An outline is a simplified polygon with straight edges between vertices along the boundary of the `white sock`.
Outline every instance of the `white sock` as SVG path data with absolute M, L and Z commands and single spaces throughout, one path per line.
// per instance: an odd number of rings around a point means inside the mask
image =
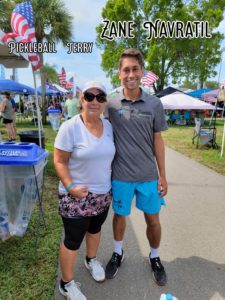
M 151 250 L 149 251 L 151 251 L 150 258 L 155 258 L 159 256 L 159 248 L 152 248 L 151 246 Z
M 117 254 L 122 255 L 122 247 L 123 241 L 118 241 L 114 240 L 114 252 L 119 253 Z

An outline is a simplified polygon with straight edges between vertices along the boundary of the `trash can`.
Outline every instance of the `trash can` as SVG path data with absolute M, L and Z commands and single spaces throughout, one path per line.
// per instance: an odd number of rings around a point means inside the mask
M 61 111 L 58 109 L 48 109 L 48 114 L 51 125 L 53 129 L 53 130 L 57 131 L 58 130 L 60 125 L 60 121 Z
M 32 212 L 35 203 L 38 199 L 41 201 L 40 197 L 42 190 L 44 168 L 47 162 L 48 151 L 45 150 L 33 143 L 24 143 L 0 142 L 0 191 L 1 189 L 0 198 L 0 239 L 4 240 L 14 235 L 18 236 L 22 236 L 25 234 Z
M 39 132 L 36 130 L 29 130 L 27 131 L 23 131 L 18 133 L 18 134 L 20 137 L 20 141 L 23 142 L 34 143 L 39 146 Z M 45 148 L 45 138 L 44 133 L 45 132 L 41 131 L 41 140 L 42 148 Z

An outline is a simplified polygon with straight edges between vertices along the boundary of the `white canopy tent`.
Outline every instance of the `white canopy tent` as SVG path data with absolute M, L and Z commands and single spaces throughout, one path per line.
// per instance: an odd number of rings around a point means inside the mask
M 69 91 L 64 88 L 56 84 L 52 84 L 53 86 L 57 88 L 60 92 L 66 93 Z
M 163 105 L 164 109 L 175 110 L 214 110 L 215 108 L 213 105 L 209 104 L 190 96 L 183 93 L 176 92 L 162 97 L 160 98 Z

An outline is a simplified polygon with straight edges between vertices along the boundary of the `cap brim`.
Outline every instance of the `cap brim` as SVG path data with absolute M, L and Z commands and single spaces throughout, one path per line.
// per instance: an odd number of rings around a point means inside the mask
M 106 91 L 101 88 L 98 86 L 93 86 L 85 88 L 82 90 L 82 93 L 84 93 L 89 90 L 92 89 L 97 89 L 104 93 L 106 95 L 107 95 Z

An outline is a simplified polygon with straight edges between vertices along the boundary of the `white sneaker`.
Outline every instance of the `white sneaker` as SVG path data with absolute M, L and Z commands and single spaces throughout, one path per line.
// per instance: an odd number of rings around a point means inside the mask
M 59 285 L 59 290 L 62 295 L 66 297 L 67 300 L 87 300 L 87 299 L 80 290 L 80 285 L 82 285 L 78 282 L 74 282 L 74 280 L 72 280 L 64 286 L 66 290 L 66 291 L 62 288 L 60 284 Z
M 94 280 L 98 282 L 102 282 L 105 281 L 105 273 L 104 269 L 99 261 L 95 258 L 92 258 L 88 264 L 85 258 L 84 263 L 86 267 L 90 272 Z

